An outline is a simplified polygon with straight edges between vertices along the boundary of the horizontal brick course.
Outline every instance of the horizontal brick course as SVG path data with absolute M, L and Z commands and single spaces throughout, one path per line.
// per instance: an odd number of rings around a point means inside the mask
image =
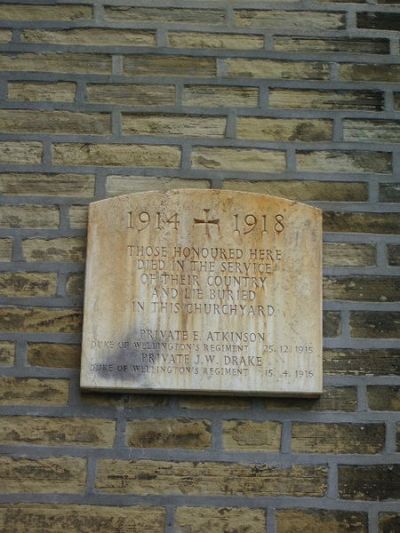
M 69 395 L 68 384 L 68 380 L 62 379 L 17 378 L 9 377 L 0 377 L 0 405 L 14 405 L 57 406 L 64 405 L 67 403 Z
M 154 31 L 150 31 L 96 28 L 82 28 L 84 29 L 61 30 L 24 30 L 22 33 L 22 41 L 29 43 L 43 43 L 65 45 L 123 46 L 147 46 L 151 47 L 156 45 L 156 36 Z
M 10 21 L 16 21 L 20 20 L 27 21 L 31 20 L 40 21 L 60 20 L 64 21 L 89 20 L 93 18 L 93 10 L 91 6 L 87 5 L 55 5 L 13 4 L 3 4 L 1 10 L 2 19 Z
M 58 196 L 88 198 L 94 197 L 95 179 L 93 175 L 68 174 L 17 173 L 0 173 L 0 190 L 3 194 L 20 196 Z
M 24 272 L 12 273 L 0 272 L 0 296 L 11 297 L 30 297 L 39 296 L 46 297 L 55 296 L 57 285 L 57 273 L 46 273 Z
M 35 238 L 22 240 L 22 249 L 24 258 L 30 262 L 46 261 L 61 262 L 83 262 L 85 258 L 86 243 L 85 240 L 79 237 L 72 237 L 68 238 L 42 239 Z
M 311 424 L 303 423 L 294 423 L 292 427 L 292 451 L 296 453 L 348 454 L 376 454 L 383 451 L 385 440 L 385 426 L 382 424 L 329 424 L 315 423 Z
M 0 459 L 0 474 L 3 481 L 3 492 L 10 494 L 27 493 L 36 492 L 40 494 L 83 494 L 86 486 L 86 460 L 82 458 L 68 457 L 54 457 L 34 459 L 32 458 L 2 456 Z
M 153 495 L 170 494 L 201 495 L 207 494 L 211 496 L 226 495 L 269 496 L 273 495 L 302 496 L 323 496 L 326 490 L 327 472 L 326 466 L 295 466 L 284 468 L 265 465 L 245 465 L 226 463 L 212 463 L 202 462 L 198 463 L 182 462 L 152 461 L 145 460 L 135 461 L 101 460 L 98 464 L 96 486 L 98 490 L 106 493 L 123 494 Z
M 62 53 L 50 52 L 37 54 L 31 53 L 5 54 L 0 54 L 0 71 L 40 72 L 44 73 L 49 72 L 64 73 L 87 74 L 100 74 L 107 75 L 111 74 L 112 59 L 110 55 L 75 53 Z
M 72 446 L 83 446 L 101 448 L 109 448 L 113 446 L 115 434 L 115 422 L 107 420 L 82 418 L 55 418 L 20 416 L 1 417 L 0 440 L 0 444 L 29 445 Z
M 368 187 L 366 183 L 354 182 L 330 182 L 290 180 L 275 181 L 277 180 L 243 181 L 238 179 L 234 180 L 229 178 L 224 180 L 223 188 L 242 191 L 273 195 L 300 201 L 366 201 L 368 198 Z
M 281 60 L 255 59 L 250 59 L 234 58 L 225 60 L 226 76 L 230 78 L 266 78 L 296 80 L 327 80 L 329 77 L 329 67 L 327 63 L 293 61 L 293 62 Z
M 105 135 L 111 133 L 111 115 L 104 113 L 82 113 L 63 111 L 42 111 L 20 110 L 0 110 L 0 132 L 21 133 L 42 133 L 65 134 L 80 134 Z
M 36 343 L 32 342 L 28 343 L 27 352 L 27 358 L 29 365 L 34 366 L 56 368 L 78 368 L 80 364 L 81 346 L 74 344 L 50 343 Z
M 398 478 L 400 470 L 400 465 L 394 464 L 392 465 L 371 465 L 367 466 L 349 465 L 339 465 L 338 473 L 339 495 L 342 499 L 365 500 L 376 501 L 399 498 L 399 491 Z
M 269 96 L 269 105 L 271 108 L 284 109 L 305 109 L 328 110 L 363 110 L 378 111 L 383 110 L 384 102 L 384 97 L 383 93 L 379 91 L 343 90 L 324 90 L 271 88 Z
M 400 375 L 400 363 L 398 359 L 398 350 L 394 349 L 326 349 L 324 352 L 324 370 L 327 375 L 350 375 L 354 376 L 363 375 L 375 376 L 390 375 Z
M 222 117 L 190 115 L 173 115 L 167 114 L 163 115 L 147 114 L 124 114 L 122 116 L 122 132 L 126 135 L 152 135 L 156 134 L 162 136 L 187 136 L 221 138 L 225 137 L 226 123 L 226 118 Z
M 212 531 L 236 531 L 240 532 L 249 530 L 253 533 L 264 533 L 266 524 L 266 514 L 264 510 L 260 509 L 234 508 L 186 507 L 180 507 L 176 509 L 175 521 L 177 528 L 177 532 L 181 533 L 188 531 L 198 532 L 207 530 Z
M 76 84 L 71 82 L 51 82 L 47 83 L 43 82 L 8 82 L 8 98 L 10 101 L 31 102 L 73 102 L 76 94 Z
M 208 170 L 228 170 L 258 172 L 277 172 L 285 170 L 286 166 L 286 162 L 285 153 L 281 151 L 250 149 L 224 148 L 211 148 L 198 146 L 193 148 L 192 155 L 192 164 L 193 168 L 200 168 Z
M 158 507 L 130 506 L 126 508 L 106 506 L 37 504 L 20 504 L 18 505 L 0 505 L 0 524 L 4 531 L 22 530 L 27 527 L 35 529 L 39 523 L 42 530 L 49 529 L 56 533 L 68 530 L 76 532 L 93 529 L 99 532 L 107 531 L 111 533 L 118 533 L 139 530 L 143 528 L 149 533 L 164 533 L 165 515 L 165 509 Z
M 4 332 L 59 333 L 70 333 L 79 332 L 81 327 L 81 310 L 64 308 L 65 309 L 57 309 L 41 307 L 27 307 L 19 308 L 14 306 L 4 307 L 0 307 L 0 326 Z
M 357 533 L 368 533 L 368 517 L 367 513 L 361 512 L 344 511 L 317 509 L 282 509 L 277 511 L 277 533 L 301 533 L 305 531 L 312 533 L 320 531 L 328 531 L 331 533 L 342 533 L 346 532 Z
M 281 425 L 276 422 L 264 422 L 227 420 L 223 424 L 223 445 L 226 450 L 247 451 L 260 451 L 277 452 L 280 450 L 281 438 Z
M 210 447 L 211 443 L 211 428 L 210 423 L 206 420 L 174 419 L 166 419 L 162 420 L 151 419 L 147 420 L 140 420 L 128 422 L 127 429 L 127 445 L 132 447 L 143 448 L 173 448 L 196 449 L 200 450 Z
M 53 145 L 53 159 L 55 165 L 92 166 L 119 166 L 170 167 L 175 168 L 179 166 L 180 160 L 180 152 L 179 148 L 171 146 L 130 144 L 90 144 L 68 143 L 58 143 Z

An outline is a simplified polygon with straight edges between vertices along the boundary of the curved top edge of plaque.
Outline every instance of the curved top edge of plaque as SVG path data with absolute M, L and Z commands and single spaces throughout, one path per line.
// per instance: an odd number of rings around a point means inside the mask
M 105 205 L 106 203 L 110 203 L 117 199 L 143 196 L 144 197 L 149 196 L 155 193 L 170 196 L 186 194 L 204 195 L 205 194 L 220 195 L 218 196 L 229 198 L 229 196 L 242 196 L 255 197 L 281 201 L 289 206 L 297 205 L 303 209 L 307 209 L 315 213 L 322 214 L 322 209 L 304 203 L 278 196 L 272 195 L 227 189 L 222 190 L 220 189 L 201 189 L 183 188 L 181 189 L 173 189 L 164 191 L 155 189 L 150 191 L 136 192 L 117 196 L 92 202 L 88 205 L 94 205 L 99 206 L 99 204 Z

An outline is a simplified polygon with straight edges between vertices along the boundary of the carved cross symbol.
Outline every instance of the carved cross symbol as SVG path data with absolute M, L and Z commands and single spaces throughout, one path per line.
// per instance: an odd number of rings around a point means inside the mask
M 205 226 L 206 235 L 210 238 L 209 225 L 209 224 L 213 224 L 218 226 L 219 228 L 219 219 L 214 219 L 210 220 L 209 221 L 208 216 L 210 209 L 203 209 L 204 213 L 205 213 L 204 218 L 205 219 L 200 219 L 194 218 L 194 223 L 197 224 L 204 224 Z

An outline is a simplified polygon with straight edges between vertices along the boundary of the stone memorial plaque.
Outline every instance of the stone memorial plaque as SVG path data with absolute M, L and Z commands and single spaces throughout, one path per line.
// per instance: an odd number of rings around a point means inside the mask
M 220 190 L 177 190 L 168 192 L 147 192 L 116 197 L 90 204 L 89 227 L 86 271 L 81 387 L 88 389 L 115 391 L 265 395 L 316 395 L 322 392 L 322 355 L 321 264 L 322 230 L 320 210 L 300 203 L 266 195 Z

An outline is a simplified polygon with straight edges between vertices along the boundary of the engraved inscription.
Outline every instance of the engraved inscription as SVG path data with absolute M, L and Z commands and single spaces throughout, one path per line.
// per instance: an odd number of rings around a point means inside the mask
M 321 388 L 321 219 L 319 210 L 279 198 L 228 191 L 173 191 L 168 193 L 138 193 L 91 204 L 89 214 L 89 233 L 81 382 L 84 388 L 108 390 L 264 394 L 317 394 Z

